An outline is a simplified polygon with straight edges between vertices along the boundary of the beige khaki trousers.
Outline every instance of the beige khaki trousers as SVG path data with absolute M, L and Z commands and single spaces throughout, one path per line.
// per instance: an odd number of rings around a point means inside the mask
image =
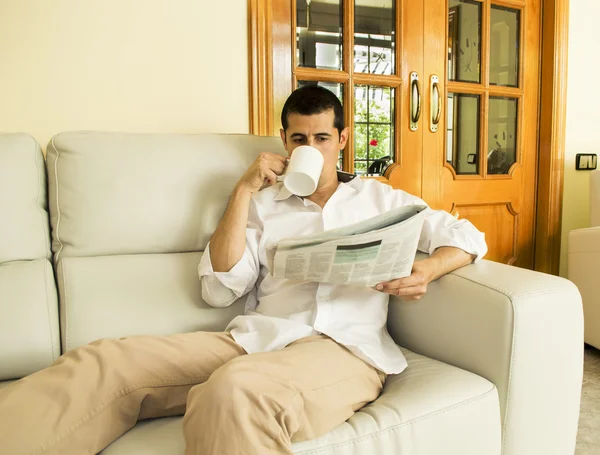
M 0 454 L 21 455 L 93 455 L 100 451 L 143 419 L 186 414 L 183 421 L 187 455 L 246 455 L 291 454 L 291 442 L 314 438 L 327 432 L 346 420 L 357 410 L 378 397 L 386 377 L 326 336 L 314 336 L 299 340 L 280 351 L 247 355 L 228 333 L 197 332 L 166 337 L 142 336 L 101 340 L 66 353 L 51 366 L 0 390 Z

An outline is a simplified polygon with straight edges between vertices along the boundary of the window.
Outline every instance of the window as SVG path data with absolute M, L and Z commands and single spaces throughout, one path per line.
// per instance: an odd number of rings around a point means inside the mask
M 397 21 L 395 0 L 355 0 L 353 4 L 339 0 L 297 0 L 291 4 L 295 14 L 292 21 L 296 34 L 293 65 L 294 71 L 293 81 L 296 87 L 308 84 L 318 84 L 331 90 L 343 101 L 345 113 L 345 122 L 352 132 L 347 149 L 340 154 L 339 168 L 362 175 L 381 176 L 396 157 L 396 119 L 394 115 L 400 79 L 397 75 L 396 36 Z

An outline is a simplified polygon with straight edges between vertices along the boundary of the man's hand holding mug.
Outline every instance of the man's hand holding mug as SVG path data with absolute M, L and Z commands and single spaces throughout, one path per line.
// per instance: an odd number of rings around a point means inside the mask
M 277 154 L 265 152 L 260 154 L 243 176 L 238 183 L 238 187 L 253 193 L 258 192 L 264 185 L 271 185 L 279 181 L 283 181 L 285 188 L 293 194 L 300 196 L 310 196 L 317 188 L 324 161 L 321 152 L 312 146 L 299 146 L 292 151 L 291 157 L 285 157 Z

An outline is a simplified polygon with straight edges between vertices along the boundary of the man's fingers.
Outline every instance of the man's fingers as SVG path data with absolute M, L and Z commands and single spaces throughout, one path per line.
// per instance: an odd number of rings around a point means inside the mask
M 414 274 L 407 277 L 380 283 L 376 287 L 377 289 L 385 292 L 389 290 L 414 286 L 425 285 L 425 280 L 421 275 Z
M 265 159 L 265 160 L 274 165 L 279 165 L 283 164 L 285 166 L 289 160 L 289 157 L 273 153 L 266 152 L 260 155 Z
M 279 175 L 282 174 L 286 167 L 288 158 L 280 155 L 269 153 L 271 154 L 265 154 L 262 156 L 263 160 L 263 163 L 261 167 L 269 169 Z
M 259 167 L 280 168 L 282 165 L 284 168 L 288 161 L 288 157 L 268 152 L 262 152 L 258 157 L 256 161 L 259 165 Z
M 277 160 L 285 163 L 290 158 L 287 156 L 273 153 L 269 153 L 269 157 L 270 156 L 273 158 L 277 159 Z
M 413 287 L 408 287 L 391 290 L 391 295 L 396 295 L 401 297 L 406 296 L 410 296 L 423 295 L 427 289 L 423 286 L 411 286 Z
M 272 185 L 276 183 L 277 183 L 277 174 L 271 170 L 270 169 L 266 169 L 264 175 L 267 182 Z
M 386 291 L 380 291 L 399 298 L 406 301 L 410 301 L 419 300 L 426 292 L 426 286 L 415 286 L 411 287 L 396 289 L 390 289 Z
M 270 164 L 271 171 L 272 170 L 279 175 L 282 174 L 285 169 L 286 165 L 286 164 L 282 162 L 277 161 Z
M 422 285 L 423 286 L 413 286 L 397 288 L 393 288 L 381 289 L 380 292 L 386 293 L 391 295 L 404 296 L 412 295 L 417 294 L 424 294 L 426 290 L 426 286 Z
M 257 170 L 258 175 L 265 181 L 271 184 L 277 183 L 277 176 L 282 174 L 285 168 L 285 164 L 280 162 L 270 161 L 265 161 L 260 164 Z

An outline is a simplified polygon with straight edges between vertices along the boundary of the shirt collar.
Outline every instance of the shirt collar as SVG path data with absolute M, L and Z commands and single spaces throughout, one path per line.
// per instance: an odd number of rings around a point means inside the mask
M 341 187 L 347 187 L 353 189 L 358 192 L 362 189 L 363 185 L 362 179 L 358 176 L 357 176 L 350 181 L 346 183 L 340 182 L 337 192 Z M 293 194 L 281 183 L 281 187 L 274 199 L 276 201 L 280 201 L 289 199 Z M 338 179 L 339 181 L 339 174 Z

